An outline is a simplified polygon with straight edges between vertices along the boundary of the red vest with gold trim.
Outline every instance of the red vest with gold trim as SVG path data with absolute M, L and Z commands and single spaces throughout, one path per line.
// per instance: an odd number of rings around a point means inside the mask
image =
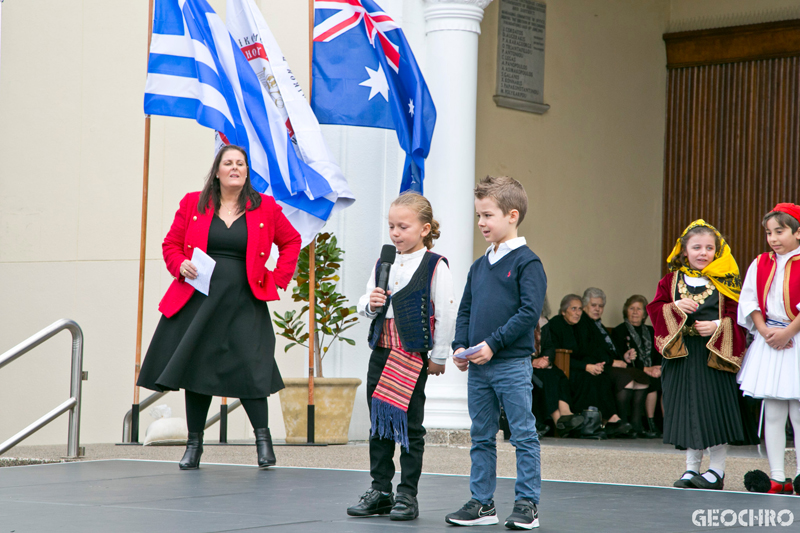
M 800 254 L 789 259 L 786 265 L 782 292 L 785 311 L 791 321 L 798 315 L 797 306 L 800 302 L 800 261 Z M 767 313 L 766 299 L 772 283 L 776 269 L 775 252 L 760 254 L 757 260 L 757 270 L 756 283 L 759 308 L 766 319 Z

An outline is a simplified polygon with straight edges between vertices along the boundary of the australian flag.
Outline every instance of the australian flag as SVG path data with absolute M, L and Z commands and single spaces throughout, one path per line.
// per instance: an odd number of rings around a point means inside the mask
M 312 107 L 320 123 L 395 129 L 401 147 L 407 153 L 400 192 L 408 189 L 423 193 L 424 163 L 429 151 L 436 119 L 436 112 L 430 93 L 410 47 L 400 27 L 372 0 L 316 0 L 315 7 Z

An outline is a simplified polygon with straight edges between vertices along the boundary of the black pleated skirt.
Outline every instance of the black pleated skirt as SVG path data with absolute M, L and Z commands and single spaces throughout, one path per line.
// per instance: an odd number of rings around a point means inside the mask
M 709 337 L 683 337 L 689 351 L 687 357 L 662 360 L 662 383 L 664 410 L 664 443 L 671 444 L 680 449 L 693 449 L 700 450 L 722 444 L 745 445 L 758 444 L 755 425 L 744 407 L 744 401 L 736 381 L 736 374 L 710 368 L 707 363 L 709 352 L 706 347 Z
M 248 283 L 242 246 L 246 247 L 246 223 L 243 215 L 229 229 L 215 216 L 209 234 L 209 254 L 216 262 L 212 277 L 208 296 L 196 291 L 184 307 L 170 318 L 162 316 L 152 339 L 141 369 L 138 385 L 152 390 L 161 391 L 183 389 L 202 394 L 247 399 L 263 398 L 285 388 L 274 357 L 275 338 L 267 304 L 254 296 Z

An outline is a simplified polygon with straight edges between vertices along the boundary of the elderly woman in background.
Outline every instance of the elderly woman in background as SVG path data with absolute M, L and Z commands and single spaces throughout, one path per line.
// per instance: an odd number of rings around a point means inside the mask
M 212 396 L 240 398 L 254 429 L 259 468 L 276 464 L 268 422 L 267 396 L 285 387 L 274 358 L 275 338 L 266 302 L 279 299 L 276 287 L 285 289 L 293 276 L 302 240 L 272 197 L 260 194 L 251 185 L 247 154 L 243 148 L 228 145 L 219 151 L 207 176 L 203 190 L 187 194 L 181 202 L 173 223 L 163 243 L 163 253 L 167 268 L 175 278 L 159 305 L 162 316 L 152 339 L 137 382 L 139 386 L 158 391 L 184 389 L 188 432 L 187 449 L 178 466 L 183 470 L 198 468 L 203 448 L 203 431 Z M 198 278 L 198 266 L 191 260 L 196 250 L 205 251 L 215 262 L 207 296 L 186 281 Z M 278 246 L 279 256 L 274 272 L 265 267 L 274 242 Z
M 623 314 L 624 322 L 618 325 L 612 332 L 611 336 L 618 353 L 623 355 L 623 359 L 632 361 L 631 366 L 642 371 L 651 378 L 647 389 L 637 389 L 633 391 L 633 399 L 632 424 L 639 437 L 648 438 L 660 438 L 661 434 L 658 430 L 654 421 L 658 395 L 661 388 L 661 354 L 654 348 L 654 328 L 644 323 L 647 318 L 646 308 L 648 301 L 643 295 L 633 295 L 626 300 L 623 307 Z M 648 421 L 648 426 L 646 430 L 641 427 L 641 408 L 643 401 Z
M 569 295 L 561 301 L 560 314 L 547 321 L 541 329 L 541 349 L 535 354 L 532 362 L 534 375 L 542 382 L 541 387 L 534 387 L 534 404 L 537 408 L 537 420 L 551 418 L 562 437 L 580 428 L 583 422 L 583 415 L 574 415 L 571 409 L 572 399 L 569 380 L 563 371 L 554 365 L 556 348 L 568 348 L 575 345 L 574 337 L 565 318 L 565 314 L 570 302 L 576 295 Z

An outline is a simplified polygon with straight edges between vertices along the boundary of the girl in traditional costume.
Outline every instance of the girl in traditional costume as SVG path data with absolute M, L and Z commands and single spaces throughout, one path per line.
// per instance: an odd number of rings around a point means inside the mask
M 749 267 L 742 290 L 737 321 L 755 335 L 746 355 L 738 379 L 743 394 L 763 400 L 764 436 L 771 473 L 769 477 L 762 471 L 747 472 L 744 482 L 749 491 L 782 494 L 792 494 L 792 480 L 785 477 L 784 465 L 786 442 L 785 426 L 788 416 L 794 429 L 795 446 L 798 462 L 794 488 L 800 495 L 800 317 L 800 205 L 780 203 L 762 219 L 762 224 L 766 231 L 767 241 L 773 251 L 759 255 Z
M 673 486 L 685 488 L 722 489 L 728 444 L 756 444 L 755 437 L 743 421 L 743 412 L 736 378 L 745 350 L 745 332 L 737 323 L 737 304 L 741 287 L 738 267 L 729 247 L 717 230 L 702 220 L 696 220 L 683 231 L 668 259 L 670 273 L 659 282 L 655 298 L 646 308 L 654 327 L 656 348 L 662 355 L 662 384 L 664 411 L 664 442 L 686 450 L 687 470 Z M 709 449 L 710 465 L 707 472 L 699 474 L 704 449 Z
M 444 373 L 455 331 L 456 314 L 451 273 L 446 259 L 430 251 L 439 235 L 439 224 L 433 217 L 431 204 L 425 197 L 413 192 L 405 192 L 392 203 L 388 214 L 389 234 L 398 254 L 389 272 L 387 291 L 377 286 L 381 260 L 377 262 L 367 282 L 367 291 L 358 302 L 359 313 L 372 319 L 369 336 L 369 346 L 373 349 L 367 372 L 367 395 L 372 424 L 369 444 L 372 485 L 356 504 L 347 509 L 347 515 L 354 516 L 388 515 L 391 520 L 414 520 L 419 514 L 417 494 L 422 468 L 425 430 L 423 426 L 425 399 L 425 386 L 428 375 L 439 375 Z M 394 456 L 397 443 L 401 446 L 400 459 L 401 475 L 396 498 L 392 492 L 392 480 L 395 473 Z

